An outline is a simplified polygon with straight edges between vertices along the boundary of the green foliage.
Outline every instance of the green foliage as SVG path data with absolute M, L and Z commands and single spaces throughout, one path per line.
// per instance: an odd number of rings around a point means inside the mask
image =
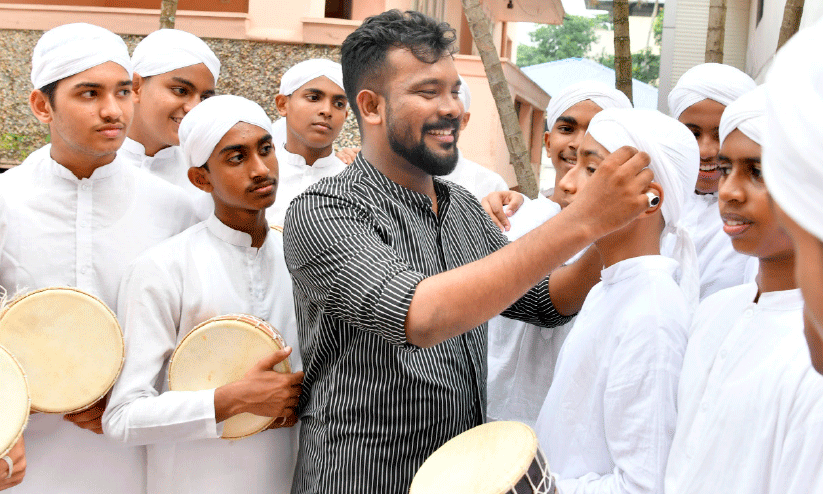
M 568 58 L 583 58 L 597 39 L 595 28 L 602 24 L 602 20 L 588 18 L 576 16 L 566 16 L 562 25 L 542 25 L 530 34 L 531 41 L 537 46 L 520 45 L 517 50 L 517 65 L 523 67 Z
M 42 145 L 38 137 L 29 136 L 13 133 L 2 133 L 0 136 L 0 159 L 9 160 L 13 162 L 18 162 L 23 160 L 31 153 Z M 46 142 L 50 141 L 47 137 Z
M 662 7 L 658 9 L 658 13 L 653 22 L 653 36 L 654 42 L 658 47 L 662 46 L 663 19 L 664 15 L 663 9 Z
M 646 83 L 657 86 L 658 82 L 660 65 L 660 55 L 655 54 L 649 49 L 643 50 L 632 54 L 632 77 Z M 603 65 L 614 69 L 614 55 L 608 54 L 602 54 L 595 60 Z

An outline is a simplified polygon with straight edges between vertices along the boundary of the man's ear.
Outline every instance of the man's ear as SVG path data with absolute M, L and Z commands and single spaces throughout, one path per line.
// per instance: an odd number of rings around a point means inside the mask
M 546 154 L 548 158 L 551 158 L 550 149 L 551 132 L 547 130 L 544 134 L 543 138 L 546 150 Z
M 203 167 L 190 167 L 188 170 L 188 177 L 191 183 L 199 189 L 207 193 L 211 193 L 214 188 L 210 182 L 209 173 L 207 169 Z
M 275 98 L 275 104 L 278 111 L 282 118 L 287 116 L 287 103 L 289 98 L 290 97 L 282 94 L 277 94 Z
M 464 112 L 463 117 L 462 115 L 460 129 L 461 131 L 465 130 L 466 126 L 467 126 L 471 116 L 470 112 Z
M 377 93 L 371 90 L 364 89 L 359 92 L 356 99 L 356 103 L 358 106 L 362 120 L 372 125 L 380 125 L 383 121 L 383 116 L 381 113 L 381 104 L 382 97 Z
M 29 99 L 30 108 L 35 117 L 42 123 L 49 124 L 53 119 L 53 108 L 52 108 L 47 95 L 38 89 L 34 89 L 31 93 Z
M 144 79 L 138 74 L 134 72 L 132 82 L 133 82 L 132 89 L 132 99 L 135 104 L 139 103 L 142 95 L 142 90 L 144 86 Z

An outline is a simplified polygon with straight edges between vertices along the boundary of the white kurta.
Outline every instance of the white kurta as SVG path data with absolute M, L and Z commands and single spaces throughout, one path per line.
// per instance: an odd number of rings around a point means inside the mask
M 78 179 L 67 169 L 50 158 L 50 144 L 33 153 L 19 166 L 0 175 L 0 194 L 7 203 L 8 232 L 0 264 L 0 284 L 11 293 L 53 286 L 75 286 L 96 296 L 116 310 L 119 283 L 128 263 L 147 248 L 182 231 L 194 222 L 191 200 L 179 189 L 141 170 L 124 164 L 119 158 L 109 164 L 96 169 L 89 179 Z M 27 461 L 26 479 L 14 490 L 21 493 L 145 493 L 145 449 L 141 447 L 124 447 L 101 435 L 97 435 L 64 421 L 60 415 L 32 415 L 25 434 Z
M 181 150 L 179 146 L 170 146 L 159 151 L 152 157 L 145 155 L 145 146 L 127 137 L 117 154 L 126 162 L 144 170 L 170 183 L 182 188 L 194 201 L 197 215 L 199 219 L 205 219 L 212 213 L 214 206 L 211 196 L 193 185 L 187 176 L 189 167 L 186 163 Z
M 717 492 L 754 494 L 763 493 L 790 493 L 803 494 L 823 492 L 823 378 L 812 368 L 803 332 L 802 299 L 799 289 L 761 294 L 758 303 L 753 303 L 758 287 L 752 283 L 724 290 L 705 300 L 698 309 L 684 360 L 678 394 L 678 420 L 667 468 L 665 490 L 668 494 Z
M 332 152 L 329 156 L 316 160 L 312 166 L 307 165 L 303 156 L 286 151 L 284 146 L 275 144 L 275 149 L 279 167 L 279 180 L 275 202 L 267 211 L 266 216 L 270 225 L 283 226 L 286 211 L 292 200 L 310 186 L 324 178 L 334 176 L 346 168 L 345 164 Z
M 676 261 L 660 256 L 641 256 L 616 263 L 602 271 L 602 281 L 591 290 L 560 353 L 554 379 L 538 418 L 537 434 L 552 469 L 561 479 L 558 485 L 562 493 L 661 493 L 666 462 L 676 419 L 676 391 L 691 315 L 684 297 L 673 276 L 678 266 Z
M 506 191 L 510 189 L 502 176 L 477 163 L 465 158 L 462 151 L 458 150 L 458 161 L 454 170 L 449 174 L 442 177 L 444 179 L 462 186 L 468 190 L 480 201 L 493 191 Z
M 497 315 L 488 322 L 488 341 L 487 420 L 513 420 L 525 423 L 534 428 L 542 405 L 552 381 L 556 361 L 563 343 L 574 323 L 574 319 L 563 325 L 553 328 L 543 328 Z M 560 205 L 541 196 L 536 199 L 527 202 L 510 218 L 511 228 L 505 235 L 513 241 L 540 225 L 560 212 Z
M 751 279 L 747 274 L 747 265 L 751 258 L 735 251 L 730 238 L 723 230 L 723 224 L 719 211 L 717 194 L 692 194 L 687 203 L 683 222 L 695 245 L 700 272 L 700 300 L 722 289 L 739 285 Z M 671 250 L 671 240 L 665 240 L 663 246 L 663 250 Z
M 297 450 L 297 428 L 271 430 L 237 441 L 221 440 L 222 425 L 215 422 L 214 389 L 192 392 L 167 391 L 168 361 L 175 348 L 190 330 L 211 317 L 234 313 L 252 314 L 270 322 L 294 349 L 290 359 L 295 370 L 301 369 L 291 282 L 284 260 L 281 233 L 271 230 L 260 249 L 251 247 L 251 236 L 228 227 L 213 216 L 149 251 L 134 262 L 121 285 L 119 312 L 125 335 L 127 354 L 124 369 L 114 389 L 104 419 L 105 434 L 132 444 L 148 444 L 148 493 L 286 493 L 290 491 Z

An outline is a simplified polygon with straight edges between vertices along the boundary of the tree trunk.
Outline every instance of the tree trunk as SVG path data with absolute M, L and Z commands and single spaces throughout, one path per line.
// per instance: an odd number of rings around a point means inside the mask
M 496 103 L 510 157 L 521 192 L 531 198 L 535 198 L 539 192 L 531 164 L 530 154 L 523 135 L 508 84 L 503 72 L 502 65 L 493 41 L 490 23 L 480 5 L 480 0 L 461 0 L 466 18 L 474 40 L 481 57 L 493 97 Z
M 723 63 L 724 53 L 725 20 L 726 16 L 726 0 L 710 0 L 709 9 L 709 16 L 706 43 L 705 60 L 706 63 Z
M 629 28 L 629 11 L 628 0 L 613 0 L 613 22 L 614 28 L 615 62 L 616 88 L 622 92 L 632 101 L 632 63 Z
M 784 10 L 783 18 L 778 41 L 777 47 L 778 51 L 783 45 L 787 41 L 798 31 L 804 7 L 805 0 L 787 0 Z
M 161 0 L 160 29 L 167 28 L 172 30 L 175 26 L 175 17 L 178 4 L 178 0 Z

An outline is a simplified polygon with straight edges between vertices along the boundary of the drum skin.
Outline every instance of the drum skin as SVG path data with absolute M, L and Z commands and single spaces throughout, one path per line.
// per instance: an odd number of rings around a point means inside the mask
M 226 315 L 209 319 L 196 327 L 184 337 L 172 355 L 169 365 L 169 389 L 176 391 L 195 391 L 216 388 L 239 380 L 259 361 L 286 346 L 282 337 L 276 329 L 261 319 L 246 315 Z M 263 431 L 274 422 L 274 418 L 241 413 L 224 421 L 222 439 L 240 439 Z M 275 367 L 275 371 L 287 373 L 291 372 L 290 360 L 286 359 Z
M 122 368 L 124 357 L 124 342 L 121 330 L 114 313 L 99 299 L 78 289 L 67 287 L 55 287 L 41 289 L 14 299 L 0 312 L 0 344 L 6 347 L 17 358 L 27 375 L 31 394 L 31 409 L 38 412 L 66 414 L 85 410 L 105 396 L 114 384 Z
M 533 492 L 524 480 L 528 472 L 541 470 L 537 466 L 538 441 L 533 430 L 525 424 L 510 421 L 484 423 L 453 438 L 440 447 L 425 461 L 416 474 L 409 489 L 410 494 L 450 493 L 455 494 L 501 494 L 513 492 Z
M 0 345 L 0 403 L 2 403 L 2 420 L 0 420 L 0 457 L 5 456 L 20 438 L 27 423 L 30 410 L 30 401 L 27 380 L 24 372 L 18 361 L 4 348 Z

